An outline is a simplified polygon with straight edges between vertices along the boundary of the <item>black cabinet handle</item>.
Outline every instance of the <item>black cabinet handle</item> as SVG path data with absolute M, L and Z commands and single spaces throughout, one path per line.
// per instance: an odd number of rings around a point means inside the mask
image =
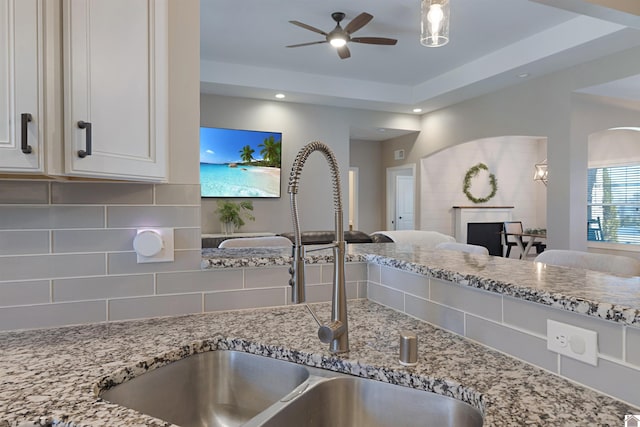
M 92 126 L 90 122 L 80 121 L 78 123 L 78 128 L 86 130 L 86 145 L 85 150 L 78 150 L 78 157 L 83 158 L 92 154 Z
M 32 121 L 32 115 L 29 113 L 21 113 L 21 150 L 24 154 L 28 154 L 32 153 L 32 147 L 28 143 L 28 123 Z

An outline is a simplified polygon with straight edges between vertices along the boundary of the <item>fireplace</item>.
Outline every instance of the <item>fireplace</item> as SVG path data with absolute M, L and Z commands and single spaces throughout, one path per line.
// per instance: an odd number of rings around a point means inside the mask
M 486 206 L 482 207 L 474 206 L 454 206 L 455 237 L 457 242 L 464 243 L 472 243 L 468 241 L 468 223 L 499 223 L 512 220 L 512 212 L 513 206 Z

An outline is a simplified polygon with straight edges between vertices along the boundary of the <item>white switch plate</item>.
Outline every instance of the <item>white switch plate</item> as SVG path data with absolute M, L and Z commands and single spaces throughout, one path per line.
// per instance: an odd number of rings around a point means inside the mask
M 597 367 L 597 332 L 567 324 L 547 319 L 547 349 L 592 365 Z
M 145 228 L 137 229 L 137 233 L 149 230 L 153 231 L 160 235 L 163 243 L 163 247 L 161 251 L 155 255 L 147 257 L 137 253 L 137 263 L 147 263 L 170 262 L 174 262 L 174 228 L 169 228 L 149 227 Z

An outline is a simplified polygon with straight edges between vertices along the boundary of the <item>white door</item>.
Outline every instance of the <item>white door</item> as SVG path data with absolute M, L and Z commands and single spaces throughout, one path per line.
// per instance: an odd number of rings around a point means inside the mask
M 400 229 L 397 223 L 399 216 L 403 216 L 403 220 L 411 220 L 411 229 L 415 228 L 414 213 L 413 215 L 414 194 L 413 190 L 409 191 L 402 191 L 402 201 L 398 201 L 398 182 L 397 177 L 402 176 L 412 179 L 412 186 L 415 186 L 415 163 L 401 166 L 387 168 L 386 173 L 386 230 L 393 230 Z M 398 215 L 397 213 L 400 209 L 404 215 Z M 402 227 L 407 227 L 409 226 L 406 222 Z M 409 213 L 410 218 L 407 217 L 407 213 Z M 404 206 L 398 207 L 399 204 Z
M 0 0 L 0 170 L 4 172 L 26 172 L 30 173 L 42 171 L 44 155 L 40 140 L 42 129 L 42 91 L 41 76 L 42 52 L 42 3 L 38 0 Z
M 65 89 L 65 172 L 69 175 L 156 181 L 166 180 L 167 173 L 168 107 L 168 33 L 167 0 L 65 0 L 63 8 L 63 45 Z
M 405 176 L 401 175 L 396 177 L 396 219 L 395 217 L 396 230 L 410 230 L 414 229 L 414 180 L 413 176 Z

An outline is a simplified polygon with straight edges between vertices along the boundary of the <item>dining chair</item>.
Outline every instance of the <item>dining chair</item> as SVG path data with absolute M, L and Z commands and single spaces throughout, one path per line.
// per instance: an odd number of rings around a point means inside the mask
M 505 257 L 509 259 L 511 248 L 519 245 L 515 239 L 519 240 L 523 247 L 526 247 L 528 241 L 523 239 L 522 236 L 516 235 L 524 233 L 522 222 L 520 221 L 505 221 L 503 224 L 503 229 L 504 245 L 507 246 L 507 251 Z M 543 252 L 546 245 L 542 242 L 534 242 L 532 246 L 536 248 L 536 253 L 540 253 Z M 520 258 L 522 258 L 522 254 L 520 254 Z
M 282 236 L 267 236 L 265 237 L 254 237 L 236 238 L 232 238 L 222 241 L 217 248 L 239 248 L 262 247 L 290 247 L 294 244 L 287 238 Z

